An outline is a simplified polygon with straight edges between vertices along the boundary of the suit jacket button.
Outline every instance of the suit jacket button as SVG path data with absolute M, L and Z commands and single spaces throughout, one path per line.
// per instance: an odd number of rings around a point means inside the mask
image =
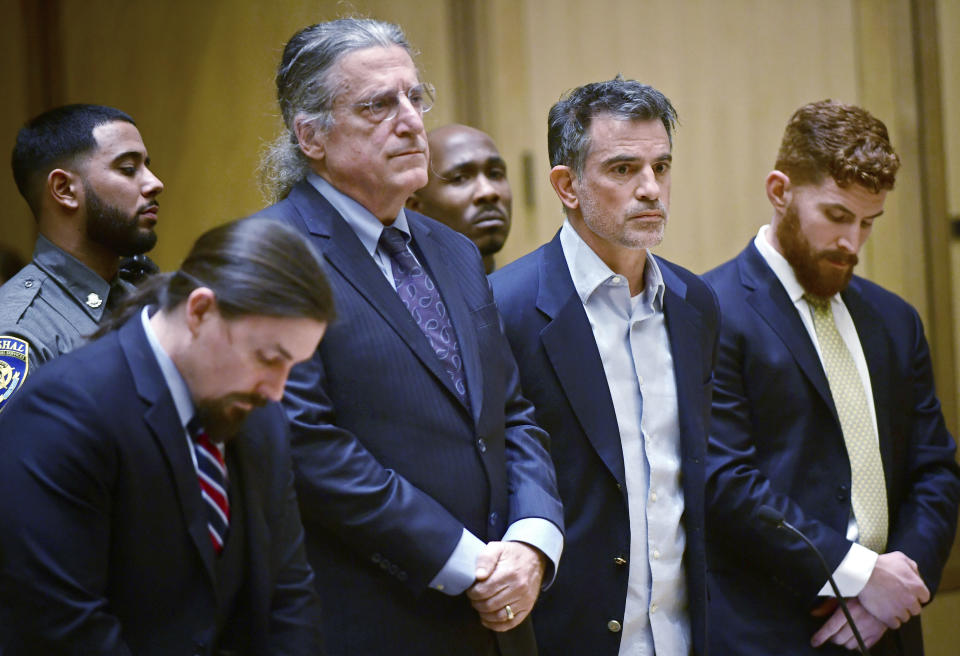
M 621 556 L 616 556 L 613 561 L 616 565 L 621 566 L 625 565 L 627 564 L 627 560 Z
M 485 441 L 482 437 L 477 440 L 477 446 L 479 450 L 481 453 L 485 453 L 487 449 L 487 446 Z
M 497 512 L 493 511 L 495 512 L 490 513 L 489 518 L 489 522 L 491 526 L 495 526 L 499 517 Z
M 622 627 L 620 622 L 616 620 L 609 620 L 607 623 L 607 627 L 610 632 L 615 633 L 619 633 Z

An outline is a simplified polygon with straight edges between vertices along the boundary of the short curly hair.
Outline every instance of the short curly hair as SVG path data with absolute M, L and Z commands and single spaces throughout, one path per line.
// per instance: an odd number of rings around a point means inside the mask
M 588 84 L 571 90 L 562 96 L 551 108 L 548 115 L 548 151 L 551 167 L 562 165 L 569 166 L 580 180 L 590 146 L 590 126 L 595 117 L 607 114 L 619 118 L 633 120 L 661 120 L 672 146 L 672 135 L 677 123 L 677 113 L 670 101 L 658 90 L 634 80 L 626 80 L 619 74 L 611 80 Z
M 845 188 L 852 184 L 858 184 L 876 193 L 893 188 L 900 161 L 890 142 L 885 124 L 862 108 L 830 100 L 824 100 L 804 105 L 795 112 L 787 125 L 774 168 L 784 173 L 796 184 L 818 184 L 829 174 L 840 188 Z

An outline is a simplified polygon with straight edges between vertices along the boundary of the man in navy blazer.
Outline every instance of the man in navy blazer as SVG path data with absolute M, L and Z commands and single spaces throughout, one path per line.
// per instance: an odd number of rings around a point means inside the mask
M 306 555 L 294 492 L 286 419 L 278 402 L 292 363 L 310 356 L 333 313 L 332 296 L 322 277 L 321 262 L 292 229 L 257 219 L 225 225 L 203 234 L 178 272 L 152 277 L 108 335 L 42 367 L 0 415 L 0 649 L 7 656 L 59 655 L 313 655 L 322 653 L 318 601 Z M 193 441 L 188 426 L 202 424 L 209 439 Z M 208 457 L 219 461 L 226 474 L 209 476 Z M 220 525 L 214 517 L 221 511 L 228 518 Z M 213 510 L 211 495 L 224 504 Z
M 536 635 L 543 655 L 704 654 L 706 625 L 706 566 L 704 538 L 704 465 L 712 372 L 718 325 L 718 308 L 712 292 L 697 276 L 648 252 L 661 241 L 668 213 L 674 109 L 667 98 L 650 86 L 619 78 L 574 89 L 551 109 L 548 123 L 551 181 L 568 218 L 554 240 L 491 276 L 492 285 L 521 374 L 522 387 L 535 406 L 537 421 L 549 432 L 568 533 L 563 568 L 534 611 Z
M 723 320 L 715 379 L 711 441 L 708 456 L 707 504 L 711 570 L 711 650 L 717 653 L 768 654 L 774 644 L 778 654 L 840 654 L 857 647 L 853 632 L 833 598 L 821 562 L 795 535 L 759 520 L 758 509 L 767 505 L 808 536 L 823 554 L 871 654 L 923 654 L 918 614 L 936 588 L 954 537 L 960 491 L 954 441 L 945 426 L 934 388 L 929 351 L 918 313 L 903 299 L 852 273 L 859 252 L 881 212 L 899 165 L 883 123 L 859 107 L 824 100 L 800 107 L 787 126 L 775 167 L 765 182 L 774 217 L 735 259 L 704 275 L 719 296 Z
M 327 649 L 337 654 L 532 654 L 533 637 L 527 617 L 542 586 L 551 579 L 562 548 L 562 514 L 544 432 L 534 424 L 532 406 L 520 396 L 517 369 L 502 331 L 478 250 L 466 237 L 403 207 L 408 196 L 427 181 L 427 144 L 421 115 L 433 105 L 432 86 L 421 82 L 400 28 L 373 20 L 345 19 L 304 28 L 287 43 L 277 76 L 278 97 L 287 127 L 269 159 L 282 201 L 260 213 L 296 226 L 326 259 L 339 315 L 313 359 L 293 371 L 284 401 L 291 421 L 298 497 L 307 537 L 307 548 L 324 605 Z

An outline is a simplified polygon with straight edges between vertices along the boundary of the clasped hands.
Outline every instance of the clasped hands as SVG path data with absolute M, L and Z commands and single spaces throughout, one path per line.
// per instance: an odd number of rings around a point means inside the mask
M 872 574 L 858 596 L 847 600 L 848 609 L 868 649 L 878 642 L 888 628 L 897 629 L 912 616 L 920 614 L 922 605 L 930 600 L 930 593 L 920 576 L 917 564 L 901 552 L 892 552 L 879 556 Z M 858 647 L 852 629 L 838 606 L 811 640 L 812 645 L 817 648 L 828 641 L 855 651 Z
M 544 573 L 546 569 L 546 557 L 537 549 L 521 542 L 489 542 L 477 557 L 475 582 L 465 593 L 479 614 L 482 624 L 489 629 L 500 632 L 512 629 L 521 623 L 531 611 L 539 594 Z M 510 612 L 505 609 L 509 604 Z

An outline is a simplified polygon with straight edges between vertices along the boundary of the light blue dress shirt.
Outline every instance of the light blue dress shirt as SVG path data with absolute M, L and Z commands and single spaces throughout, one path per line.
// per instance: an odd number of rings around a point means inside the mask
M 620 656 L 652 656 L 656 654 L 689 654 L 691 641 L 684 562 L 685 534 L 682 522 L 684 498 L 681 484 L 679 410 L 673 360 L 663 307 L 665 285 L 656 259 L 647 251 L 643 291 L 631 298 L 629 280 L 611 270 L 580 236 L 568 221 L 561 228 L 560 239 L 567 265 L 593 331 L 614 406 L 623 455 L 630 527 L 630 551 L 628 582 L 619 652 Z

